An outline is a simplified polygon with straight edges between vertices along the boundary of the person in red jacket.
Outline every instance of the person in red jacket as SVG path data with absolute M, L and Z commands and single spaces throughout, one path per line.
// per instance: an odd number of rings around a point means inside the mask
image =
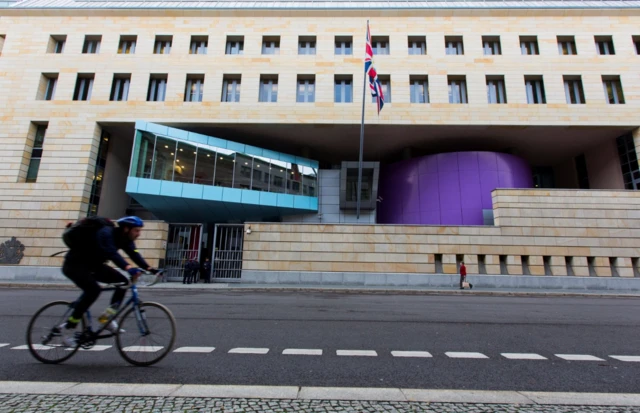
M 460 262 L 460 289 L 464 289 L 463 283 L 466 282 L 466 277 L 467 273 L 466 271 L 466 267 L 464 264 L 464 262 Z M 470 282 L 469 284 L 469 288 L 471 289 L 474 287 L 473 286 Z

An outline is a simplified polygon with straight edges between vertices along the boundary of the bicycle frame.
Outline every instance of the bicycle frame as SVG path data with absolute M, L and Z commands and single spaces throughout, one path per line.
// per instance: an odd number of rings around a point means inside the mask
M 112 333 L 101 335 L 105 330 L 111 321 L 115 320 L 131 306 L 138 308 L 140 301 L 138 294 L 137 286 L 134 284 L 126 288 L 131 290 L 131 297 L 122 305 L 121 305 L 119 310 L 113 315 L 96 331 L 93 330 L 93 321 L 90 310 L 88 309 L 85 314 L 86 320 L 86 325 L 91 335 L 90 339 L 100 339 L 109 338 L 115 336 L 115 333 Z M 138 321 L 138 326 L 142 335 L 146 334 L 146 325 L 142 325 L 139 312 L 138 310 L 136 313 L 136 318 Z M 70 305 L 70 311 L 74 308 L 77 303 L 81 300 L 84 294 L 84 292 L 79 298 Z M 119 287 L 109 287 L 105 288 L 101 288 L 101 292 L 112 291 L 116 290 Z

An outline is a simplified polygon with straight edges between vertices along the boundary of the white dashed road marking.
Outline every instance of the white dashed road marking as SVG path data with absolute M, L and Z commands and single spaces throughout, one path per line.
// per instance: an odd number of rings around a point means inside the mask
M 80 348 L 81 351 L 104 351 L 112 347 L 111 345 L 94 345 L 92 348 L 88 349 L 84 349 Z M 72 349 L 67 349 L 70 350 Z
M 51 346 L 48 346 L 36 344 L 34 344 L 33 347 L 34 349 L 39 350 L 49 350 L 55 347 Z M 22 346 L 13 347 L 12 350 L 27 350 L 29 349 L 28 345 L 20 345 Z
M 336 354 L 338 355 L 336 356 L 358 356 L 375 357 L 377 356 L 377 352 L 372 350 L 337 350 Z
M 210 353 L 214 351 L 216 347 L 181 347 L 173 351 L 179 353 Z
M 229 353 L 236 354 L 266 354 L 270 351 L 269 350 L 268 348 L 234 348 L 230 350 L 229 349 Z
M 640 356 L 616 356 L 612 355 L 608 357 L 610 357 L 621 361 L 630 362 L 640 362 Z
M 9 346 L 9 343 L 0 343 L 0 348 L 3 347 Z
M 131 346 L 123 348 L 123 351 L 130 352 L 156 352 L 162 349 L 164 347 L 162 346 Z
M 321 356 L 324 352 L 320 349 L 286 349 L 281 353 L 284 355 L 316 355 Z
M 477 359 L 486 359 L 490 358 L 481 353 L 475 352 L 446 352 L 447 357 L 452 358 L 458 358 Z
M 569 354 L 556 354 L 556 356 L 565 360 L 572 361 L 605 361 L 602 359 L 591 355 Z
M 430 358 L 432 357 L 431 353 L 423 351 L 391 351 L 392 356 L 397 357 L 411 357 L 426 358 Z
M 538 354 L 532 353 L 501 353 L 501 355 L 508 359 L 519 360 L 547 360 L 547 358 Z

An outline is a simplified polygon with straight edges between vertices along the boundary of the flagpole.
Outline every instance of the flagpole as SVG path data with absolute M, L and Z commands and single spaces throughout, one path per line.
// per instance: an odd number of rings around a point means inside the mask
M 362 105 L 362 113 L 361 120 L 360 139 L 359 158 L 358 171 L 357 194 L 357 219 L 359 220 L 360 215 L 361 197 L 362 178 L 363 158 L 364 131 L 365 102 L 366 92 L 366 79 L 367 73 L 365 69 L 364 74 L 363 82 Z M 369 29 L 369 20 L 367 20 L 367 34 Z

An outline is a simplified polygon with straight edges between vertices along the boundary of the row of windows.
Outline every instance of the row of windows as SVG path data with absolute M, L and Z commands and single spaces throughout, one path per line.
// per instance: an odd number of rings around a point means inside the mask
M 500 36 L 482 36 L 483 55 L 502 55 L 502 50 Z M 408 36 L 408 55 L 427 55 L 427 50 L 426 36 Z M 596 52 L 600 55 L 615 55 L 615 49 L 612 36 L 594 36 Z M 445 54 L 450 55 L 464 55 L 464 44 L 462 36 L 445 36 Z M 557 36 L 558 51 L 560 55 L 577 55 L 578 53 L 574 36 Z M 537 36 L 519 36 L 521 55 L 539 55 L 539 49 Z M 316 55 L 316 36 L 298 36 L 298 55 Z M 353 55 L 352 36 L 336 36 L 334 43 L 334 54 L 339 55 Z M 280 54 L 280 36 L 262 36 L 262 54 L 269 55 Z M 232 55 L 242 55 L 244 48 L 244 36 L 227 36 L 225 54 Z M 207 54 L 209 42 L 208 36 L 191 36 L 189 54 Z M 136 49 L 137 35 L 121 35 L 117 54 L 134 54 Z M 372 44 L 374 55 L 390 55 L 390 42 L 388 36 L 372 36 Z M 86 35 L 81 53 L 90 54 L 99 53 L 102 40 L 102 35 Z M 153 50 L 153 54 L 169 54 L 172 48 L 173 36 L 156 36 Z M 52 35 L 48 49 L 48 53 L 63 53 L 66 41 L 66 35 Z M 640 54 L 640 36 L 631 36 L 636 48 L 636 54 Z
M 486 76 L 487 100 L 490 104 L 507 104 L 507 97 L 504 76 L 498 75 Z M 546 104 L 543 76 L 524 76 L 524 83 L 528 104 Z M 568 104 L 586 104 L 581 76 L 567 75 L 563 77 L 566 100 Z M 334 75 L 334 103 L 353 103 L 353 82 L 352 75 Z M 411 103 L 429 103 L 429 84 L 427 75 L 410 75 L 410 95 L 409 99 Z M 610 104 L 625 104 L 620 76 L 601 76 L 606 101 Z M 297 79 L 296 101 L 301 103 L 315 102 L 316 79 L 314 75 L 299 75 Z M 203 98 L 205 76 L 201 74 L 189 74 L 186 78 L 184 102 L 201 102 Z M 449 103 L 461 104 L 468 103 L 466 76 L 448 76 Z M 241 75 L 223 75 L 221 102 L 239 102 L 242 82 Z M 168 74 L 152 74 L 149 79 L 147 101 L 165 101 L 168 79 Z M 277 102 L 278 88 L 278 75 L 262 75 L 260 79 L 259 102 Z M 114 74 L 110 97 L 110 101 L 127 101 L 131 82 L 131 74 Z M 78 74 L 73 96 L 73 100 L 83 101 L 90 100 L 95 74 Z M 58 74 L 43 74 L 37 100 L 54 100 Z M 392 94 L 390 76 L 379 76 L 386 103 L 392 102 Z

